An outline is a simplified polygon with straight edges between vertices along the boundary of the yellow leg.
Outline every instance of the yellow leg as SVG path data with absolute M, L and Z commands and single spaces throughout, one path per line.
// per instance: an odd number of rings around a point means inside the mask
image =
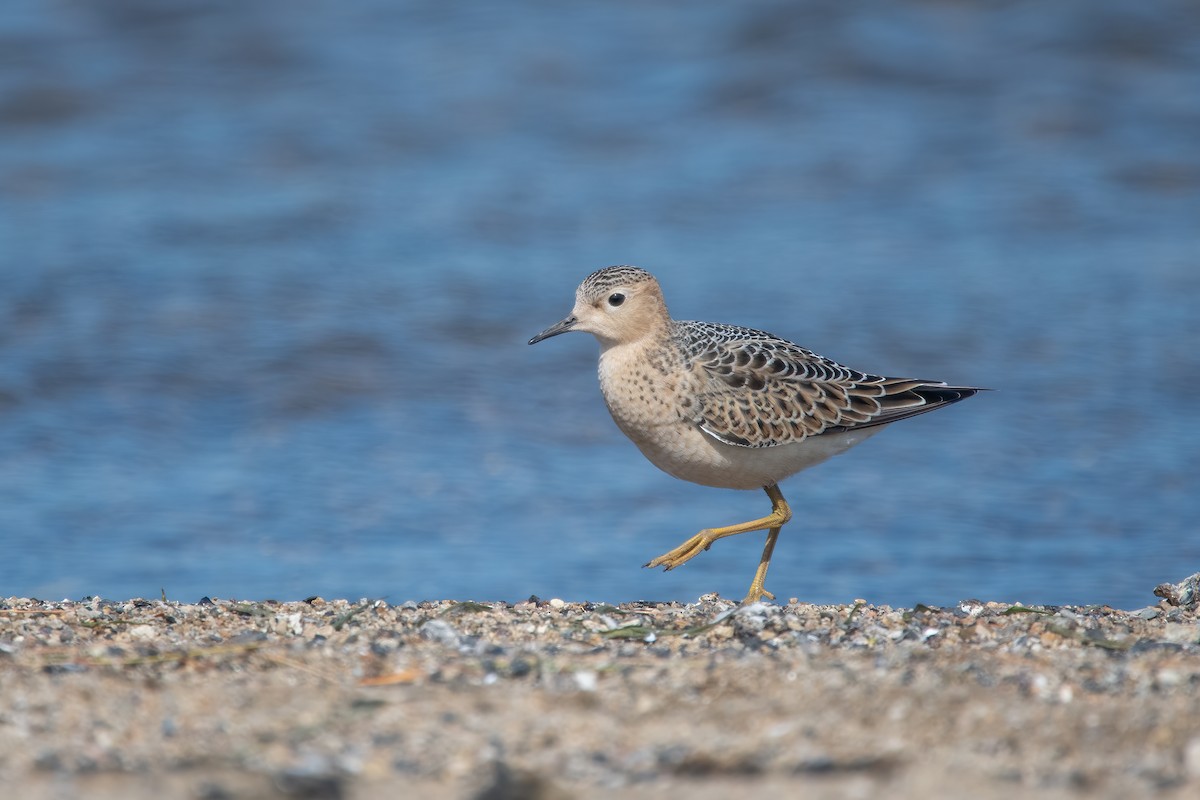
M 663 566 L 668 570 L 678 567 L 709 548 L 713 542 L 726 537 L 757 530 L 769 530 L 768 539 L 748 595 L 744 602 L 755 602 L 764 596 L 774 599 L 763 587 L 766 572 L 780 528 L 791 519 L 791 510 L 776 485 L 764 487 L 773 504 L 772 512 L 768 516 L 747 522 L 718 528 L 704 529 L 676 548 L 654 559 L 644 566 L 651 567 Z
M 749 590 L 742 604 L 749 604 L 758 602 L 764 597 L 773 601 L 776 597 L 764 588 L 765 577 L 777 538 L 781 528 L 775 527 L 769 530 L 767 540 L 756 573 Z

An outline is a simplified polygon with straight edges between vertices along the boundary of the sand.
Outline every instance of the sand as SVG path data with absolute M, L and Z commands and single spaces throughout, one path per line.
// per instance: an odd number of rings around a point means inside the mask
M 21 798 L 292 798 L 460 797 L 471 798 L 729 797 L 744 792 L 821 798 L 1200 797 L 1200 623 L 1193 578 L 1157 605 L 1135 611 L 966 601 L 952 608 L 756 604 L 747 608 L 711 595 L 691 604 L 626 604 L 619 607 L 533 598 L 522 603 L 329 601 L 180 603 L 156 600 L 52 602 L 15 598 L 0 601 L 0 785 Z

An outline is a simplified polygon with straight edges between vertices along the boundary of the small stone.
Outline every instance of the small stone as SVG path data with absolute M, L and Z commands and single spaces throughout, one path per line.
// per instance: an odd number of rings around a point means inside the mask
M 452 647 L 458 647 L 461 641 L 461 636 L 453 626 L 443 620 L 437 619 L 427 620 L 421 627 L 420 632 L 422 638 Z
M 1181 623 L 1168 623 L 1163 626 L 1160 639 L 1163 641 L 1179 644 L 1194 644 L 1200 642 L 1200 627 L 1193 624 Z
M 1178 670 L 1171 668 L 1165 668 L 1157 671 L 1154 676 L 1156 685 L 1161 688 L 1172 688 L 1181 685 L 1184 681 L 1184 677 Z
M 139 641 L 147 641 L 156 637 L 157 633 L 154 626 L 146 624 L 140 624 L 138 625 L 133 625 L 128 628 L 128 635 L 133 639 Z
M 282 771 L 274 777 L 274 783 L 285 796 L 303 798 L 325 798 L 329 800 L 339 800 L 346 795 L 344 778 L 332 770 L 321 772 L 314 771 L 306 767 Z
M 233 800 L 237 796 L 220 784 L 213 782 L 205 782 L 200 785 L 196 792 L 196 796 L 197 800 Z
M 558 598 L 553 598 L 549 600 L 549 606 L 554 609 L 562 609 L 567 604 L 562 599 Z
M 1200 572 L 1190 576 L 1177 584 L 1164 583 L 1157 586 L 1154 590 L 1155 595 L 1164 599 L 1173 606 L 1195 606 L 1200 599 Z
M 1195 736 L 1188 741 L 1183 750 L 1183 762 L 1184 770 L 1188 777 L 1194 780 L 1200 780 L 1200 736 Z
M 968 599 L 960 602 L 958 607 L 961 612 L 967 616 L 971 617 L 976 616 L 982 612 L 986 607 L 984 603 L 976 599 Z
M 494 776 L 491 782 L 473 795 L 473 800 L 560 800 L 570 796 L 547 778 L 537 773 L 528 770 L 510 767 L 505 762 L 497 762 L 494 767 Z

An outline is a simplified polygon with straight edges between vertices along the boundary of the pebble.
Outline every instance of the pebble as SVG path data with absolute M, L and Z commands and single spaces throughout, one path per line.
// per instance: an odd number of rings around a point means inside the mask
M 1052 608 L 973 600 L 945 608 L 755 603 L 744 607 L 711 595 L 695 603 L 596 605 L 563 602 L 360 604 L 346 602 L 255 604 L 217 600 L 203 606 L 156 601 L 91 604 L 0 599 L 0 683 L 6 688 L 0 730 L 24 732 L 7 738 L 0 785 L 16 785 L 51 768 L 69 795 L 75 778 L 98 772 L 139 781 L 161 764 L 203 763 L 216 743 L 239 755 L 237 773 L 219 783 L 237 797 L 245 771 L 291 791 L 370 796 L 356 775 L 441 788 L 484 774 L 500 746 L 513 764 L 555 764 L 555 779 L 580 797 L 638 784 L 672 793 L 676 778 L 697 769 L 720 780 L 781 780 L 786 793 L 819 755 L 825 781 L 852 775 L 877 795 L 886 788 L 857 754 L 886 752 L 897 777 L 971 762 L 986 776 L 1019 775 L 1022 786 L 1103 785 L 1115 796 L 1151 796 L 1163 784 L 1200 797 L 1200 744 L 1191 697 L 1200 682 L 1200 618 L 1183 606 L 1155 615 L 1092 607 Z M 976 794 L 1001 797 L 998 783 Z M 1087 729 L 1088 747 L 1078 747 L 1077 735 Z
M 1200 736 L 1195 736 L 1189 740 L 1184 748 L 1184 752 L 1183 756 L 1185 772 L 1191 779 L 1200 781 Z
M 595 671 L 589 670 L 582 670 L 574 673 L 574 678 L 576 685 L 581 691 L 588 692 L 593 692 L 597 689 L 598 683 L 598 675 Z

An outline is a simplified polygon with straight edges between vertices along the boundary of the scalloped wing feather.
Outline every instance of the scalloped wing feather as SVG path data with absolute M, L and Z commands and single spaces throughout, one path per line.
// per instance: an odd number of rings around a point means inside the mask
M 979 389 L 949 386 L 943 382 L 878 376 L 857 371 L 765 332 L 733 326 L 688 322 L 678 324 L 677 333 L 691 362 L 699 424 L 707 433 L 728 444 L 752 448 L 779 446 L 822 434 L 879 426 L 927 412 L 974 395 Z

